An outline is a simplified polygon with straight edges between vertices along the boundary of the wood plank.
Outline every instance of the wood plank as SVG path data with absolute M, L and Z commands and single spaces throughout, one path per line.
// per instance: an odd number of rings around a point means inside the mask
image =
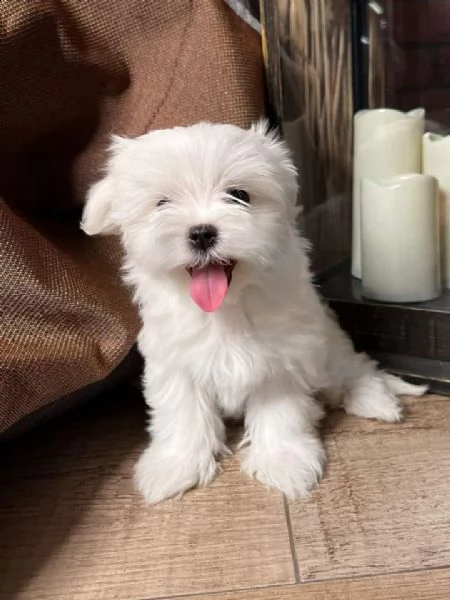
M 63 424 L 58 423 L 26 439 L 19 440 L 17 446 L 2 454 L 3 468 L 0 479 L 0 599 L 41 600 L 129 600 L 266 585 L 290 583 L 295 580 L 282 494 L 267 492 L 263 487 L 241 475 L 236 457 L 224 462 L 224 472 L 210 488 L 192 491 L 181 501 L 170 501 L 153 508 L 146 507 L 132 487 L 131 478 L 133 464 L 146 442 L 144 431 L 145 418 L 142 402 L 133 408 L 133 399 L 109 397 L 107 406 L 96 415 L 89 414 L 77 420 L 70 415 Z
M 256 590 L 246 590 L 230 593 L 204 595 L 196 598 L 200 600 L 448 600 L 450 596 L 450 569 L 443 570 L 425 571 L 384 576 L 363 578 L 354 580 L 343 580 L 268 588 Z M 188 596 L 183 600 L 189 600 Z
M 406 420 L 400 424 L 383 424 L 346 416 L 340 411 L 328 419 L 324 432 L 328 459 L 327 473 L 323 482 L 305 501 L 291 503 L 290 509 L 300 572 L 302 581 L 369 575 L 410 570 L 450 566 L 450 402 L 449 398 L 429 397 L 424 399 L 407 400 Z

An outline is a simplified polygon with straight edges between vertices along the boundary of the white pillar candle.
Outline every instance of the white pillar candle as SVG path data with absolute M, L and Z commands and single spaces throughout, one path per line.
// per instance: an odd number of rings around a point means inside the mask
M 447 288 L 450 288 L 450 136 L 441 136 L 436 134 L 428 133 L 423 136 L 423 172 L 433 176 L 438 180 L 439 186 L 440 235 L 441 255 L 441 269 L 444 283 Z
M 365 178 L 375 180 L 387 178 L 406 173 L 420 173 L 422 166 L 422 137 L 424 133 L 425 121 L 425 111 L 421 107 L 406 113 L 397 110 L 382 108 L 383 109 L 365 110 L 359 111 L 354 118 L 353 177 L 352 272 L 353 277 L 361 278 L 361 252 L 360 207 L 361 180 Z
M 438 297 L 441 289 L 439 250 L 438 202 L 438 182 L 433 176 L 419 174 L 407 174 L 384 180 L 375 181 L 364 179 L 362 183 L 361 196 L 362 282 L 363 295 L 368 298 L 389 302 L 420 302 Z

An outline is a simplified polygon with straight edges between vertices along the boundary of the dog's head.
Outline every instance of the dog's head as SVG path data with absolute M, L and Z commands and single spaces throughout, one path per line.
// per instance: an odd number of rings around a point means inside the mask
M 260 272 L 269 269 L 286 249 L 286 243 L 295 230 L 297 185 L 296 172 L 284 143 L 274 134 L 268 132 L 266 123 L 260 122 L 247 131 L 232 125 L 202 123 L 189 127 L 155 131 L 133 139 L 115 137 L 112 142 L 106 176 L 91 188 L 83 216 L 82 226 L 87 235 L 121 233 L 128 264 L 157 277 L 166 276 L 184 279 L 189 286 L 192 298 L 205 311 L 215 311 L 221 304 L 231 285 L 241 288 Z

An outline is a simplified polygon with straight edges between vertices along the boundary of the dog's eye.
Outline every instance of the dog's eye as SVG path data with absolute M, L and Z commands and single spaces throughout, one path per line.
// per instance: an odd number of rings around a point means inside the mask
M 250 199 L 249 194 L 245 190 L 234 188 L 229 188 L 227 192 L 230 201 L 239 204 L 250 205 Z
M 169 202 L 169 199 L 166 197 L 162 197 L 157 203 L 157 207 L 161 207 Z

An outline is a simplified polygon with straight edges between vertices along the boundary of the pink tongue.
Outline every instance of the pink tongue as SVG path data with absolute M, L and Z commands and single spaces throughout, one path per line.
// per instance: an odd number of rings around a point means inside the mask
M 214 312 L 220 307 L 228 290 L 228 281 L 224 266 L 215 265 L 201 269 L 193 270 L 191 277 L 190 292 L 192 298 L 197 305 L 205 312 Z

